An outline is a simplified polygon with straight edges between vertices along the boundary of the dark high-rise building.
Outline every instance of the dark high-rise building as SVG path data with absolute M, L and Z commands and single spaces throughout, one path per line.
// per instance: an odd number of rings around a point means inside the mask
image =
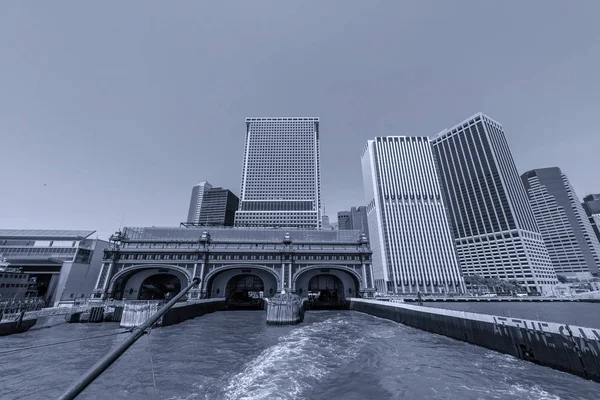
M 589 221 L 578 198 L 567 177 L 558 167 L 531 170 L 521 175 L 531 206 L 554 268 L 557 274 L 587 279 L 591 278 L 591 274 L 597 274 L 600 261 L 600 244 L 596 239 Z
M 218 188 L 212 188 L 205 193 L 200 212 L 198 223 L 201 224 L 215 226 L 234 226 L 235 214 L 239 205 L 239 198 L 228 189 Z
M 591 194 L 584 197 L 582 205 L 584 210 L 588 217 L 599 243 L 600 241 L 600 194 Z
M 358 207 L 353 207 L 348 211 L 344 211 L 338 212 L 338 230 L 359 230 L 369 237 L 369 233 L 367 217 L 367 211 L 365 206 L 360 206 Z
M 460 266 L 464 274 L 472 274 L 518 281 L 529 290 L 551 293 L 553 287 L 558 281 L 543 239 L 535 220 L 523 183 L 520 178 L 501 124 L 483 114 L 479 113 L 462 122 L 441 132 L 432 139 L 434 154 L 438 165 L 443 191 L 446 198 Z
M 215 188 L 207 182 L 202 182 L 193 188 L 188 217 L 188 223 L 213 226 L 233 226 L 236 212 L 239 205 L 239 198 L 229 190 L 219 187 Z

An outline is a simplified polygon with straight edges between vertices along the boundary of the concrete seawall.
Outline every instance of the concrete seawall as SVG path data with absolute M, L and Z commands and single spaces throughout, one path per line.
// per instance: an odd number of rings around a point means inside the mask
M 413 327 L 484 347 L 522 359 L 577 375 L 600 383 L 600 330 L 585 327 L 481 314 L 398 303 L 383 302 L 375 300 L 351 299 L 350 309 L 401 323 Z
M 162 318 L 161 326 L 165 326 L 174 325 L 193 318 L 224 309 L 225 305 L 225 299 L 206 299 L 204 300 L 199 300 L 189 303 L 179 303 L 172 307 Z

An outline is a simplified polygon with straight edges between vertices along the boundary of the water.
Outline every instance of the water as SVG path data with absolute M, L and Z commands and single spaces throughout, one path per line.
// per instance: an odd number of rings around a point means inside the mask
M 425 306 L 432 307 L 503 316 L 509 316 L 517 318 L 529 319 L 595 328 L 600 328 L 600 303 L 593 303 L 579 302 L 575 303 L 565 302 L 545 302 L 543 303 L 531 302 L 424 302 Z
M 82 399 L 154 399 L 152 372 L 154 367 L 158 398 L 171 400 L 290 399 L 332 400 L 343 399 L 598 399 L 600 384 L 461 342 L 360 313 L 347 311 L 310 311 L 301 325 L 281 327 L 265 325 L 265 311 L 233 311 L 214 313 L 173 326 L 157 329 L 141 339 L 119 360 L 83 393 Z M 0 355 L 0 399 L 37 398 L 55 398 L 109 349 L 125 336 L 111 336 L 87 341 Z M 0 352 L 10 348 L 113 333 L 121 330 L 115 323 L 99 324 L 65 324 L 51 328 L 0 338 Z

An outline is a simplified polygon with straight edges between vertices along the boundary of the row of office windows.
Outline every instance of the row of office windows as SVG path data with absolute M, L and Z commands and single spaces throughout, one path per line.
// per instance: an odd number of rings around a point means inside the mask
M 159 254 L 125 254 L 120 259 L 127 260 L 197 260 L 197 255 Z M 299 255 L 293 258 L 300 261 L 360 261 L 360 256 L 356 255 Z M 282 256 L 278 255 L 224 255 L 214 255 L 212 254 L 208 256 L 208 260 L 280 260 Z M 367 255 L 364 259 L 368 259 Z

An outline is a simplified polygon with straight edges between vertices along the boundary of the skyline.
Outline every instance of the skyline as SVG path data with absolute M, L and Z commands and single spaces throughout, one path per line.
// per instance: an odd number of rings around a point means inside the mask
M 0 228 L 95 229 L 104 240 L 122 225 L 174 226 L 185 220 L 190 188 L 204 179 L 239 194 L 246 116 L 316 115 L 321 117 L 321 160 L 323 204 L 330 218 L 365 201 L 361 181 L 360 153 L 366 142 L 376 136 L 402 135 L 430 137 L 479 110 L 502 122 L 519 174 L 531 169 L 557 166 L 569 177 L 579 198 L 600 191 L 597 175 L 599 138 L 595 113 L 599 106 L 600 30 L 592 17 L 600 12 L 600 4 L 593 2 L 567 5 L 548 1 L 542 9 L 533 4 L 521 4 L 517 14 L 511 6 L 470 2 L 452 5 L 427 3 L 379 4 L 378 8 L 356 2 L 333 2 L 317 8 L 304 4 L 282 5 L 265 3 L 226 5 L 182 3 L 167 7 L 156 4 L 128 2 L 119 6 L 119 14 L 107 6 L 64 2 L 51 5 L 20 2 L 6 5 L 0 18 L 0 37 L 5 49 L 0 78 L 0 133 L 4 137 L 0 165 L 5 174 L 0 202 Z M 487 29 L 491 20 L 512 28 L 506 31 Z M 464 20 L 470 23 L 435 29 L 451 20 Z M 302 16 L 309 12 L 316 22 L 309 24 Z

